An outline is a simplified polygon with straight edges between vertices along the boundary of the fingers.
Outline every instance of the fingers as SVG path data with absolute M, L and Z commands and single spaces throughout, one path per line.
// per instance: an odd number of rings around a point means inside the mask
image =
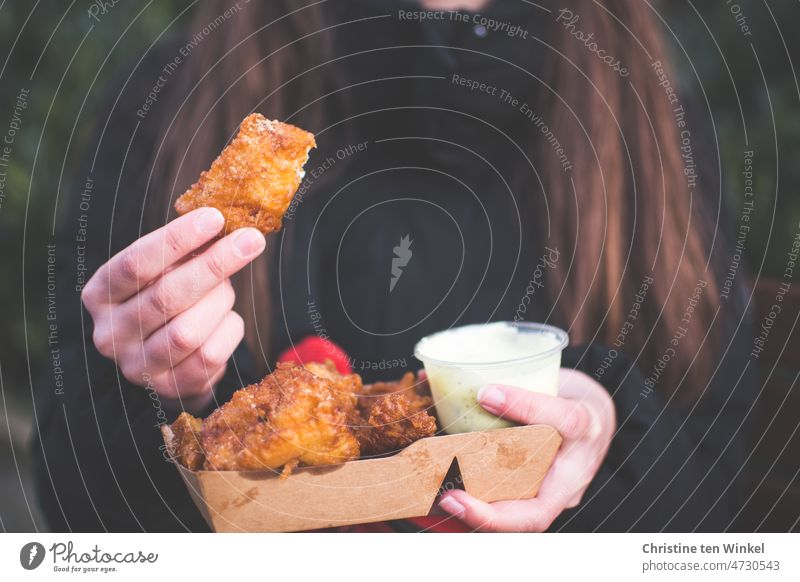
M 546 531 L 564 510 L 578 505 L 598 471 L 608 450 L 616 423 L 613 403 L 604 388 L 586 375 L 573 371 L 561 371 L 559 392 L 563 397 L 556 397 L 530 392 L 520 388 L 501 385 L 488 385 L 479 391 L 478 400 L 491 413 L 526 424 L 542 423 L 553 426 L 561 432 L 564 440 L 534 499 L 496 502 L 490 504 L 478 500 L 463 491 L 451 491 L 444 495 L 439 503 L 441 510 L 462 520 L 469 526 L 482 531 Z
M 260 232 L 252 228 L 238 230 L 213 244 L 208 250 L 177 267 L 137 295 L 120 306 L 117 325 L 124 330 L 135 329 L 145 337 L 193 305 L 203 296 L 244 267 L 264 251 L 265 245 L 265 238 Z
M 459 519 L 475 530 L 487 532 L 545 532 L 560 513 L 560 509 L 538 499 L 521 500 L 497 502 L 491 504 L 478 500 L 464 491 L 455 490 L 445 494 L 439 502 L 439 507 L 447 513 Z
M 175 367 L 153 378 L 153 383 L 158 393 L 168 398 L 176 398 L 196 395 L 211 389 L 217 380 L 213 379 L 218 375 L 221 376 L 220 370 L 224 371 L 227 362 L 244 336 L 244 323 L 241 317 L 236 312 L 230 311 L 222 323 L 212 334 L 203 345 Z
M 566 439 L 576 439 L 586 434 L 590 427 L 591 417 L 586 407 L 581 402 L 533 392 L 516 387 L 501 385 L 487 385 L 478 391 L 478 400 L 482 407 L 491 413 L 506 419 L 526 425 L 541 424 L 552 426 Z
M 490 504 L 476 499 L 464 491 L 456 490 L 444 494 L 438 505 L 442 510 L 462 520 L 469 526 L 481 531 L 497 531 L 514 532 L 518 531 L 537 532 L 547 531 L 555 519 L 566 509 L 577 506 L 596 471 L 597 464 L 593 461 L 590 447 L 572 447 L 568 450 L 560 452 L 541 485 L 536 498 L 531 499 L 495 502 Z
M 439 508 L 479 531 L 504 532 L 546 532 L 555 520 L 564 510 L 578 505 L 588 484 L 586 467 L 575 467 L 568 463 L 562 463 L 560 467 L 554 464 L 541 486 L 537 497 L 532 499 L 505 501 L 490 503 L 483 502 L 460 490 L 451 491 L 442 496 L 438 504 Z
M 208 382 L 205 383 L 202 389 L 191 394 L 181 393 L 174 398 L 159 395 L 164 406 L 173 410 L 187 411 L 191 414 L 197 414 L 208 406 L 214 399 L 214 395 L 213 388 L 222 377 L 226 370 L 224 365 L 220 370 L 211 376 Z
M 97 305 L 104 303 L 119 303 L 131 297 L 151 281 L 159 276 L 171 265 L 210 240 L 220 232 L 224 223 L 224 216 L 215 208 L 200 208 L 176 219 L 163 227 L 144 236 L 113 257 L 99 269 L 85 287 L 82 296 L 87 307 L 91 311 Z
M 166 325 L 155 331 L 144 343 L 139 364 L 144 369 L 159 371 L 176 366 L 206 342 L 232 309 L 235 299 L 235 293 L 230 283 L 226 281 L 208 293 L 193 306 L 177 316 Z

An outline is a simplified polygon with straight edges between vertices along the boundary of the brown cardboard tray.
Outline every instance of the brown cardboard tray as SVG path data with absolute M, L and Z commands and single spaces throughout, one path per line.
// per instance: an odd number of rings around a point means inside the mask
M 272 471 L 193 471 L 175 463 L 194 501 L 213 530 L 217 532 L 289 532 L 358 524 L 428 515 L 450 469 L 456 462 L 460 474 L 455 481 L 469 493 L 487 502 L 534 497 L 561 443 L 561 437 L 553 427 L 536 425 L 427 438 L 416 442 L 393 456 L 353 461 L 338 465 L 297 468 L 287 479 Z M 168 452 L 172 453 L 172 431 L 166 424 L 162 429 Z

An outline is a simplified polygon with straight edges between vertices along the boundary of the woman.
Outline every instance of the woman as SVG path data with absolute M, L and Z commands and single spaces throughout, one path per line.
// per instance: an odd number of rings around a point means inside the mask
M 39 414 L 40 493 L 54 529 L 202 530 L 205 526 L 160 447 L 159 427 L 185 408 L 202 416 L 264 373 L 279 356 L 308 360 L 327 337 L 343 348 L 331 353 L 370 381 L 397 377 L 412 366 L 413 343 L 428 333 L 465 323 L 519 319 L 551 322 L 570 331 L 557 399 L 494 384 L 481 390 L 481 406 L 518 422 L 553 424 L 566 440 L 536 499 L 485 504 L 460 491 L 447 492 L 437 504 L 450 517 L 382 525 L 391 529 L 473 529 L 494 531 L 719 530 L 731 527 L 738 505 L 743 436 L 752 390 L 739 289 L 723 301 L 717 275 L 727 261 L 719 228 L 720 189 L 712 171 L 700 173 L 700 137 L 676 91 L 655 15 L 645 2 L 577 0 L 564 4 L 470 0 L 363 0 L 352 2 L 204 3 L 190 31 L 152 49 L 112 94 L 81 181 L 60 220 L 60 325 L 70 377 L 63 395 L 43 388 Z M 211 161 L 246 114 L 255 110 L 314 131 L 318 144 L 282 232 L 266 241 L 257 231 L 241 230 L 209 245 L 222 226 L 218 212 L 206 208 L 172 221 L 171 203 Z M 80 222 L 87 235 L 79 250 L 74 231 Z M 94 276 L 86 283 L 74 274 L 84 268 Z

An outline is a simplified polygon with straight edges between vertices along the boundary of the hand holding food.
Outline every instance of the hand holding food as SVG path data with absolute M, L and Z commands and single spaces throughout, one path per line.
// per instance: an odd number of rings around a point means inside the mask
M 616 420 L 613 402 L 607 391 L 593 379 L 578 371 L 563 368 L 559 375 L 559 397 L 532 392 L 512 386 L 490 385 L 480 391 L 479 400 L 481 406 L 493 414 L 523 424 L 543 424 L 555 427 L 563 437 L 563 443 L 535 498 L 487 503 L 474 498 L 464 491 L 450 491 L 443 496 L 439 503 L 440 508 L 476 529 L 484 531 L 545 531 L 564 510 L 577 506 L 605 457 L 616 429 Z
M 210 400 L 212 388 L 224 373 L 228 359 L 243 337 L 243 320 L 232 310 L 235 296 L 229 278 L 259 255 L 265 247 L 265 239 L 261 233 L 251 228 L 240 230 L 199 251 L 220 233 L 224 223 L 222 215 L 216 209 L 204 208 L 190 213 L 141 238 L 103 264 L 83 289 L 82 299 L 94 322 L 93 342 L 100 353 L 116 362 L 125 378 L 136 385 L 152 387 L 163 399 L 193 398 L 197 405 Z
M 182 217 L 136 241 L 101 267 L 83 289 L 82 299 L 94 321 L 93 341 L 101 354 L 116 361 L 125 378 L 136 385 L 151 387 L 165 399 L 181 399 L 180 407 L 196 409 L 208 404 L 214 386 L 225 372 L 227 361 L 244 336 L 243 319 L 232 310 L 235 297 L 229 278 L 259 255 L 265 247 L 264 234 L 280 230 L 282 217 L 302 180 L 302 167 L 315 144 L 313 135 L 293 126 L 252 114 L 243 121 L 238 135 L 174 206 Z M 219 235 L 223 228 L 226 233 L 238 231 L 218 241 L 196 256 L 192 255 Z

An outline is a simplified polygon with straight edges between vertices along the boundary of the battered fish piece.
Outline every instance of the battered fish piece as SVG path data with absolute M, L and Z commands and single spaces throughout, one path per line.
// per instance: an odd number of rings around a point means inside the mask
M 196 418 L 185 412 L 182 412 L 171 426 L 175 445 L 174 454 L 176 461 L 191 470 L 197 470 L 202 467 L 205 459 L 205 455 L 201 443 L 202 420 Z
M 323 363 L 313 362 L 305 364 L 304 367 L 318 377 L 327 379 L 331 381 L 333 390 L 342 395 L 351 399 L 355 406 L 356 401 L 356 395 L 360 394 L 364 389 L 361 378 L 358 374 L 340 374 L 332 360 L 327 360 Z
M 330 465 L 357 459 L 361 454 L 373 456 L 395 452 L 422 438 L 435 435 L 437 428 L 435 419 L 426 412 L 432 406 L 431 397 L 423 393 L 426 383 L 418 381 L 412 372 L 395 382 L 383 382 L 363 386 L 359 374 L 340 374 L 331 361 L 302 365 L 281 362 L 275 371 L 260 382 L 237 391 L 231 400 L 202 421 L 183 412 L 172 425 L 176 460 L 191 470 L 281 470 L 286 477 L 298 465 Z
M 391 382 L 379 382 L 364 386 L 358 397 L 358 409 L 365 423 L 355 429 L 363 455 L 375 456 L 395 452 L 422 438 L 433 436 L 437 429 L 435 418 L 426 412 L 432 407 L 432 398 L 424 393 L 427 388 L 427 382 L 420 381 L 413 373 L 407 372 L 400 380 Z
M 282 469 L 285 476 L 297 465 L 325 465 L 342 463 L 359 458 L 359 443 L 348 425 L 352 415 L 354 396 L 342 397 L 335 392 L 329 379 L 318 377 L 305 368 L 292 363 L 278 364 L 277 370 L 258 383 L 237 391 L 231 400 L 209 416 L 203 423 L 202 444 L 206 454 L 204 468 L 215 470 L 245 470 Z
M 357 394 L 357 409 L 350 418 L 352 429 L 359 442 L 362 455 L 382 455 L 397 451 L 422 438 L 434 435 L 437 429 L 436 420 L 425 411 L 432 407 L 432 397 L 420 393 L 428 384 L 418 381 L 413 373 L 408 372 L 399 381 L 374 383 L 363 387 L 359 374 L 343 375 L 338 372 L 332 362 L 328 361 L 324 364 L 310 363 L 304 366 L 317 376 L 329 378 L 333 382 L 335 390 L 346 397 L 349 393 Z
M 381 455 L 395 452 L 406 447 L 419 439 L 432 436 L 436 433 L 437 427 L 435 419 L 425 411 L 417 408 L 419 401 L 414 401 L 401 392 L 381 396 L 371 404 L 366 426 L 355 429 L 363 455 Z
M 201 173 L 199 180 L 175 202 L 175 210 L 182 215 L 199 207 L 210 206 L 218 209 L 225 218 L 225 233 L 244 227 L 254 227 L 266 234 L 280 230 L 283 217 L 304 176 L 302 169 L 307 160 L 310 149 L 316 146 L 314 135 L 297 127 L 277 121 L 269 120 L 255 112 L 244 119 L 237 135 L 212 164 L 209 170 Z
M 358 405 L 360 411 L 363 416 L 368 418 L 373 404 L 386 394 L 403 394 L 409 401 L 409 410 L 416 412 L 432 409 L 433 404 L 426 381 L 419 380 L 412 372 L 407 372 L 400 380 L 389 382 L 377 382 L 373 384 L 364 386 L 359 392 Z

